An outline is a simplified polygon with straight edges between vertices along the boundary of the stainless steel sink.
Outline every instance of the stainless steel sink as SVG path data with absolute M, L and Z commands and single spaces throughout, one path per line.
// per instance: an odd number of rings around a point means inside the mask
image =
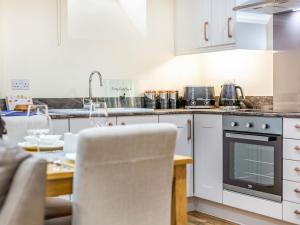
M 154 111 L 153 109 L 139 108 L 108 108 L 107 110 L 108 114 L 114 114 L 139 113 L 150 113 Z M 87 109 L 83 109 L 83 108 L 81 109 L 50 109 L 49 112 L 50 115 L 56 114 L 77 115 L 87 115 L 89 114 L 89 110 Z

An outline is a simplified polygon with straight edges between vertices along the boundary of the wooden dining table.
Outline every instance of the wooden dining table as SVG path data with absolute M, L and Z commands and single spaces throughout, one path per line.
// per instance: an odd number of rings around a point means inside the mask
M 192 163 L 192 158 L 183 156 L 175 155 L 174 158 L 174 176 L 173 180 L 172 201 L 171 225 L 187 225 L 187 165 Z M 73 192 L 74 163 L 75 162 L 70 161 L 67 161 L 59 165 L 49 163 L 47 171 L 47 197 L 53 197 L 65 195 L 71 195 Z

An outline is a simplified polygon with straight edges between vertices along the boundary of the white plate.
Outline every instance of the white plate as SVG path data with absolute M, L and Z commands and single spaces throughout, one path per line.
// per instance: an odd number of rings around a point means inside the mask
M 60 150 L 62 149 L 64 145 L 64 141 L 59 141 L 51 145 L 39 145 L 39 149 L 43 151 L 45 151 L 50 150 L 48 151 L 55 150 Z M 36 151 L 37 149 L 37 144 L 33 144 L 28 142 L 22 142 L 18 144 L 19 146 L 20 147 L 26 150 L 32 151 Z

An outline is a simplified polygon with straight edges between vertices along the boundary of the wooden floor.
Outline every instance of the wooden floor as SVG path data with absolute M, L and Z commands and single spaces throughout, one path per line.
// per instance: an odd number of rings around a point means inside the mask
M 189 222 L 188 225 L 237 225 L 237 224 L 223 220 L 218 218 L 201 213 L 196 212 L 193 212 L 189 213 L 189 219 L 188 217 Z

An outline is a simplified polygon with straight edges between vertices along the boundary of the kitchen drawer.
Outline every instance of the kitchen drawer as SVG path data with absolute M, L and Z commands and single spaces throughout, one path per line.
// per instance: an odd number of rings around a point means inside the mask
M 300 205 L 300 183 L 289 181 L 284 180 L 283 183 L 283 199 L 286 201 L 297 203 L 299 203 Z
M 300 204 L 293 203 L 291 202 L 283 201 L 283 220 L 289 222 L 297 224 L 300 224 Z
M 280 220 L 282 220 L 282 203 L 280 203 L 256 197 L 238 193 L 225 190 L 223 192 L 223 204 L 229 206 L 239 209 L 258 214 L 266 216 Z
M 283 134 L 284 138 L 300 139 L 300 119 L 293 119 L 285 118 L 283 121 Z
M 73 133 L 77 133 L 84 129 L 93 128 L 94 126 L 89 118 L 73 118 L 71 119 L 70 120 L 70 132 Z M 110 117 L 106 118 L 104 117 L 100 119 L 104 124 L 107 120 L 112 126 L 116 125 L 116 117 Z
M 286 180 L 298 182 L 300 182 L 300 163 L 299 161 L 285 160 L 283 160 L 283 179 Z M 297 171 L 298 169 L 299 171 Z
M 158 123 L 158 119 L 159 120 L 157 115 L 150 115 L 148 116 L 123 116 L 117 117 L 117 125 L 126 125 L 139 124 L 154 123 Z
M 299 160 L 300 162 L 300 140 L 290 139 L 284 139 L 283 142 L 283 155 L 284 159 L 297 160 Z

